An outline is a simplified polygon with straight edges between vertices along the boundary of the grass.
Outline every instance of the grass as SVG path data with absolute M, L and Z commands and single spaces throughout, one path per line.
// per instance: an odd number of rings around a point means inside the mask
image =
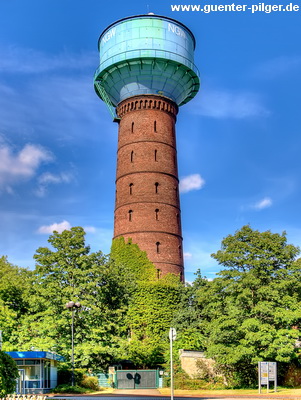
M 94 395 L 100 395 L 113 393 L 114 389 L 112 388 L 101 388 L 101 390 L 97 391 L 92 391 L 88 389 L 87 388 L 85 392 L 84 390 L 81 394 L 84 394 L 85 396 Z M 74 395 L 74 393 L 62 392 L 56 392 L 54 393 L 49 393 L 48 392 L 47 397 L 53 397 L 53 396 L 57 397 L 61 395 L 63 396 L 70 395 Z M 58 398 L 57 400 L 59 400 Z

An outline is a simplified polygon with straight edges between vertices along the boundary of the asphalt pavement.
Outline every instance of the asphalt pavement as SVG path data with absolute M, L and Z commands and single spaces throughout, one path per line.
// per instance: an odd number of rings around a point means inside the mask
M 113 400 L 117 400 L 116 397 L 120 399 L 131 400 L 170 400 L 170 396 L 163 395 L 156 389 L 139 389 L 131 390 L 117 389 L 112 393 L 108 394 L 74 395 L 61 395 L 49 396 L 47 400 L 66 400 Z M 268 394 L 266 393 L 255 395 L 233 395 L 229 396 L 223 395 L 214 395 L 210 396 L 210 394 L 198 395 L 188 395 L 174 396 L 174 400 L 194 400 L 198 398 L 204 400 L 218 399 L 231 400 L 244 400 L 248 399 L 257 400 L 301 400 L 301 397 L 286 395 L 282 395 L 275 393 Z

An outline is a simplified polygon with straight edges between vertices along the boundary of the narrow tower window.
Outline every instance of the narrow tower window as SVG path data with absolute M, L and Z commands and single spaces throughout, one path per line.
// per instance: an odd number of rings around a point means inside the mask
M 160 252 L 160 242 L 156 242 L 156 251 L 158 255 Z
M 175 194 L 176 199 L 178 200 L 179 199 L 178 186 L 174 186 Z
M 155 148 L 154 153 L 154 160 L 157 161 L 157 151 Z
M 182 246 L 180 245 L 178 246 L 179 256 L 182 257 Z
M 157 123 L 158 122 L 154 121 L 154 131 L 156 134 L 157 130 Z
M 155 217 L 158 222 L 159 216 L 159 209 L 155 209 Z
M 134 151 L 131 151 L 130 160 L 132 164 L 134 157 Z
M 129 210 L 128 215 L 129 221 L 132 221 L 132 215 L 133 211 L 131 210 Z
M 131 131 L 133 134 L 134 130 L 134 122 L 132 122 L 131 127 Z
M 158 192 L 158 188 L 159 184 L 157 181 L 155 184 L 155 192 L 157 195 Z
M 129 194 L 132 195 L 133 191 L 133 183 L 130 183 L 129 186 Z

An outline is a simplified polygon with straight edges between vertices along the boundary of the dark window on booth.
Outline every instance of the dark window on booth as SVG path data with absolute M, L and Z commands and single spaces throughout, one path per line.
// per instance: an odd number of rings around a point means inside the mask
M 157 130 L 157 121 L 154 121 L 154 131 L 156 134 Z
M 158 188 L 159 184 L 157 181 L 155 184 L 155 192 L 157 195 L 158 192 Z
M 159 209 L 155 209 L 155 217 L 157 221 L 159 218 Z
M 132 217 L 133 211 L 131 210 L 129 210 L 128 215 L 129 221 L 132 221 Z
M 134 187 L 133 183 L 130 183 L 129 186 L 129 194 L 132 195 L 133 193 L 133 185 Z
M 131 131 L 133 134 L 134 130 L 134 122 L 132 122 L 131 127 Z
M 37 365 L 41 363 L 40 359 L 36 360 L 25 360 L 25 365 Z
M 156 242 L 156 251 L 158 255 L 160 252 L 160 242 Z
M 131 164 L 133 162 L 134 156 L 134 151 L 131 151 L 130 158 Z
M 154 153 L 154 160 L 157 161 L 157 151 L 155 148 Z

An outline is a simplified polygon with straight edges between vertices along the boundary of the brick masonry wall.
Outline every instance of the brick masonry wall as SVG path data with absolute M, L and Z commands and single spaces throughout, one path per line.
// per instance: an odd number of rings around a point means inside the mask
M 133 242 L 138 244 L 141 249 L 147 252 L 149 258 L 158 269 L 159 275 L 171 272 L 180 275 L 183 281 L 183 257 L 178 175 L 175 130 L 177 107 L 172 101 L 158 96 L 147 95 L 143 96 L 135 96 L 120 103 L 117 108 L 117 112 L 121 119 L 119 126 L 116 179 L 116 192 L 114 230 L 114 237 L 124 236 L 126 238 L 132 238 Z

